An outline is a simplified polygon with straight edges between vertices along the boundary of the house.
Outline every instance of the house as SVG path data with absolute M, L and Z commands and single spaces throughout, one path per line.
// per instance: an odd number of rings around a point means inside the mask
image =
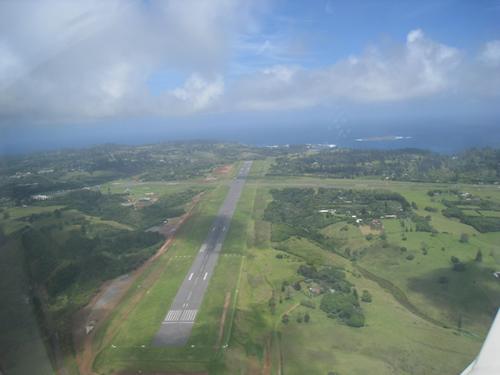
M 370 228 L 374 230 L 381 230 L 383 229 L 383 225 L 381 221 L 378 219 L 373 219 L 370 223 Z
M 33 200 L 42 201 L 49 199 L 49 196 L 40 194 L 36 195 L 31 196 L 31 197 Z
M 318 286 L 313 286 L 308 288 L 311 293 L 315 295 L 317 295 L 321 294 L 321 288 Z

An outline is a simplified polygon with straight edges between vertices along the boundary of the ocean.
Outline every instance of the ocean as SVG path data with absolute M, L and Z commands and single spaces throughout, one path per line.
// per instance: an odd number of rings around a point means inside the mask
M 0 141 L 0 154 L 13 154 L 72 147 L 86 147 L 106 143 L 128 144 L 132 145 L 192 139 L 237 142 L 260 146 L 294 144 L 334 144 L 339 147 L 360 148 L 418 148 L 443 153 L 455 153 L 470 147 L 493 147 L 500 148 L 500 123 L 490 122 L 486 124 L 469 124 L 422 122 L 414 124 L 372 124 L 368 125 L 354 124 L 335 125 L 326 123 L 315 124 L 299 123 L 251 123 L 218 125 L 213 123 L 204 125 L 186 124 L 163 126 L 157 123 L 142 123 L 134 120 L 124 123 L 42 127 L 38 126 L 26 129 L 12 128 L 3 129 Z M 364 139 L 376 138 L 377 140 L 358 141 Z

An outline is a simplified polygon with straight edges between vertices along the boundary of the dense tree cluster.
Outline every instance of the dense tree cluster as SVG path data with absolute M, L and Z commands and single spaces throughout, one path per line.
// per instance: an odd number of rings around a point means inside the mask
M 268 204 L 264 213 L 264 218 L 272 223 L 272 241 L 281 242 L 293 236 L 304 237 L 321 244 L 326 248 L 334 249 L 340 245 L 339 240 L 323 235 L 319 230 L 333 223 L 342 222 L 357 224 L 360 219 L 362 223 L 368 224 L 373 219 L 378 219 L 387 215 L 401 218 L 417 216 L 412 212 L 409 202 L 400 194 L 381 190 L 356 190 L 325 188 L 314 189 L 310 188 L 287 188 L 279 190 L 272 190 L 273 201 Z M 418 229 L 431 231 L 431 227 L 427 220 L 423 221 Z
M 100 217 L 107 220 L 113 220 L 136 227 L 136 228 L 145 229 L 162 222 L 167 218 L 181 216 L 184 212 L 183 205 L 190 201 L 200 190 L 190 189 L 162 197 L 154 204 L 136 210 L 131 207 L 126 207 L 120 204 L 126 202 L 126 194 L 104 194 L 98 191 L 84 189 L 71 192 L 55 198 L 49 202 L 51 205 L 56 204 L 64 205 L 68 208 L 73 208 L 89 215 Z
M 143 180 L 177 180 L 203 176 L 210 172 L 215 167 L 243 159 L 260 159 L 267 156 L 281 155 L 290 150 L 251 147 L 238 144 L 199 142 L 178 142 L 139 146 L 104 145 L 85 149 L 70 149 L 59 151 L 42 152 L 28 155 L 4 157 L 0 162 L 0 197 L 11 199 L 18 204 L 29 202 L 31 196 L 37 194 L 50 194 L 57 191 L 81 188 L 87 186 L 96 186 L 112 180 L 134 177 Z
M 341 268 L 329 266 L 324 266 L 319 269 L 310 265 L 301 265 L 296 271 L 308 281 L 313 281 L 320 286 L 323 293 L 321 300 L 320 307 L 330 318 L 336 318 L 353 327 L 360 327 L 364 326 L 365 318 L 361 307 L 359 303 L 359 297 L 357 291 L 350 282 L 346 280 L 345 272 Z M 366 298 L 365 293 L 362 298 Z
M 52 225 L 38 228 L 30 227 L 25 229 L 21 236 L 28 272 L 34 285 L 44 286 L 48 292 L 49 296 L 54 297 L 72 288 L 83 286 L 87 283 L 98 284 L 103 281 L 128 272 L 137 267 L 157 250 L 149 248 L 163 240 L 159 234 L 150 232 L 109 229 L 101 229 L 98 234 L 92 237 L 82 234 L 82 230 L 73 230 L 62 234 L 57 225 Z
M 441 211 L 444 216 L 458 219 L 463 223 L 472 226 L 481 233 L 489 232 L 500 231 L 500 204 L 488 199 L 485 199 L 477 197 L 464 197 L 457 193 L 457 200 L 443 199 L 442 203 L 447 207 Z M 493 216 L 491 212 L 498 213 Z
M 486 148 L 484 149 L 472 149 L 457 155 L 445 155 L 414 149 L 386 150 L 373 150 L 343 149 L 323 150 L 315 154 L 307 153 L 278 157 L 270 172 L 276 175 L 294 175 L 309 174 L 343 178 L 370 177 L 374 176 L 397 180 L 413 181 L 444 182 L 491 183 L 500 181 L 500 150 Z

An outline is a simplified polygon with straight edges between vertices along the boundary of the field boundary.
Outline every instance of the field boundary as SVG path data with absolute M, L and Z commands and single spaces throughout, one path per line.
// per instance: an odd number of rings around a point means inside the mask
M 408 311 L 432 324 L 440 327 L 446 329 L 452 329 L 450 326 L 440 321 L 429 316 L 420 310 L 412 303 L 409 300 L 405 293 L 398 287 L 391 282 L 381 277 L 376 275 L 362 267 L 357 264 L 353 263 L 354 268 L 360 272 L 362 276 L 378 284 L 381 288 L 390 293 L 397 302 L 408 310 Z

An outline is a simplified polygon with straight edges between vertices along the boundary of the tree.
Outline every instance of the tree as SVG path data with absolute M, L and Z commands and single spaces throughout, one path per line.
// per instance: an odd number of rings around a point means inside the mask
M 268 305 L 272 314 L 274 315 L 275 314 L 276 302 L 274 292 L 273 290 L 273 293 L 271 297 L 268 302 Z
M 367 302 L 368 303 L 372 302 L 372 297 L 368 290 L 363 290 L 362 296 L 361 299 L 363 302 Z
M 4 220 L 8 220 L 10 217 L 10 213 L 7 211 L 6 210 L 3 214 L 3 218 Z
M 416 210 L 418 209 L 418 207 L 416 203 L 417 202 L 412 201 L 411 203 L 411 207 Z
M 460 262 L 453 264 L 453 270 L 458 272 L 462 272 L 465 271 L 466 267 L 464 263 Z
M 302 323 L 303 319 L 302 314 L 299 313 L 296 319 L 297 323 Z
M 288 283 L 287 281 L 283 281 L 281 287 L 281 292 L 285 292 L 287 285 L 288 287 Z
M 284 314 L 282 317 L 281 321 L 283 322 L 281 323 L 287 324 L 289 322 L 289 318 L 288 314 Z
M 307 323 L 310 321 L 310 316 L 308 312 L 306 312 L 304 316 L 304 322 Z
M 361 312 L 357 311 L 353 311 L 350 315 L 346 322 L 347 325 L 353 327 L 363 327 L 365 322 L 365 318 L 363 314 Z
M 359 299 L 358 293 L 356 288 L 353 288 L 353 295 L 356 301 L 360 300 Z
M 459 242 L 463 243 L 467 243 L 469 242 L 469 238 L 468 234 L 464 233 L 463 232 L 460 236 Z
M 477 253 L 476 254 L 475 261 L 478 262 L 482 262 L 482 253 L 481 249 L 478 249 Z
M 293 288 L 298 291 L 302 290 L 301 289 L 301 286 L 299 281 L 297 281 L 293 284 Z

